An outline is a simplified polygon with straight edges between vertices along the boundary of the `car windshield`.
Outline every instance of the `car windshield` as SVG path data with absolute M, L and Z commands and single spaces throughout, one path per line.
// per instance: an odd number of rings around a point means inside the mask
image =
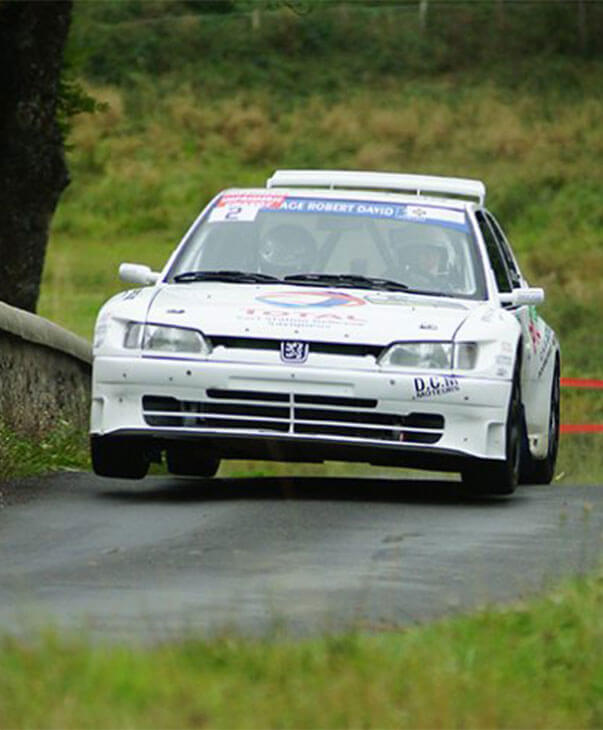
M 274 191 L 261 192 L 226 193 L 219 197 L 190 234 L 170 268 L 167 280 L 183 284 L 195 281 L 222 280 L 234 283 L 267 283 L 287 280 L 301 285 L 383 289 L 401 288 L 428 294 L 484 299 L 485 288 L 482 269 L 477 263 L 476 246 L 464 211 L 439 206 L 434 202 L 407 204 L 369 200 L 324 198 L 281 194 Z

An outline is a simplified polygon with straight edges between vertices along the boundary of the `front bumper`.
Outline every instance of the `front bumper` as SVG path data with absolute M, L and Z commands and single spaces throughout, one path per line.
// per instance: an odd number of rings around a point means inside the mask
M 162 447 L 174 440 L 204 439 L 222 458 L 267 458 L 304 461 L 344 460 L 455 469 L 467 457 L 503 459 L 505 448 L 505 424 L 511 388 L 511 381 L 459 376 L 452 373 L 398 372 L 315 368 L 306 366 L 266 365 L 152 358 L 98 357 L 94 360 L 91 420 L 91 434 L 153 439 Z

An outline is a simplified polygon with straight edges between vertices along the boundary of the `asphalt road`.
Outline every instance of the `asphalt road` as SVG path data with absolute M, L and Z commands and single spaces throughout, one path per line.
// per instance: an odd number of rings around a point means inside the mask
M 0 487 L 5 496 L 0 509 L 0 632 L 19 632 L 50 624 L 108 639 L 159 640 L 190 631 L 234 629 L 256 635 L 282 627 L 302 635 L 346 628 L 408 624 L 491 603 L 515 600 L 546 589 L 563 577 L 584 573 L 599 564 L 603 550 L 603 488 L 580 486 L 521 487 L 511 498 L 472 499 L 461 496 L 453 483 L 372 478 L 261 478 L 194 481 L 152 476 L 141 482 L 104 480 L 85 473 L 66 473 Z

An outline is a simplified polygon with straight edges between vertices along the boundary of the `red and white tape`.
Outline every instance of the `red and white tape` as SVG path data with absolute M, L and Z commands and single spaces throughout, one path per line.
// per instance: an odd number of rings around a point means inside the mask
M 561 378 L 560 382 L 563 387 L 569 387 L 593 389 L 603 389 L 603 380 L 596 379 L 574 378 Z M 603 433 L 603 424 L 561 424 L 560 429 L 561 433 Z
M 594 379 L 574 378 L 569 378 L 565 377 L 560 379 L 561 386 L 567 387 L 590 388 L 597 389 L 603 389 L 603 380 Z

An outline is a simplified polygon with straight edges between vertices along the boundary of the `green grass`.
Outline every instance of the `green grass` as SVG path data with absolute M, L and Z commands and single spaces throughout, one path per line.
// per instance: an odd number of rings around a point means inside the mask
M 191 637 L 184 641 L 147 648 L 93 645 L 84 638 L 70 638 L 50 632 L 22 639 L 6 638 L 0 642 L 0 727 L 5 728 L 167 728 L 271 728 L 390 728 L 601 728 L 603 719 L 603 573 L 577 580 L 544 597 L 501 610 L 484 610 L 471 617 L 459 617 L 405 630 L 388 627 L 373 635 L 356 628 L 340 636 L 298 641 L 276 634 L 261 640 L 247 640 L 230 633 L 212 638 Z
M 87 437 L 84 431 L 65 420 L 57 420 L 41 434 L 28 434 L 18 433 L 0 421 L 0 483 L 8 479 L 41 474 L 62 469 L 81 469 L 90 468 Z

